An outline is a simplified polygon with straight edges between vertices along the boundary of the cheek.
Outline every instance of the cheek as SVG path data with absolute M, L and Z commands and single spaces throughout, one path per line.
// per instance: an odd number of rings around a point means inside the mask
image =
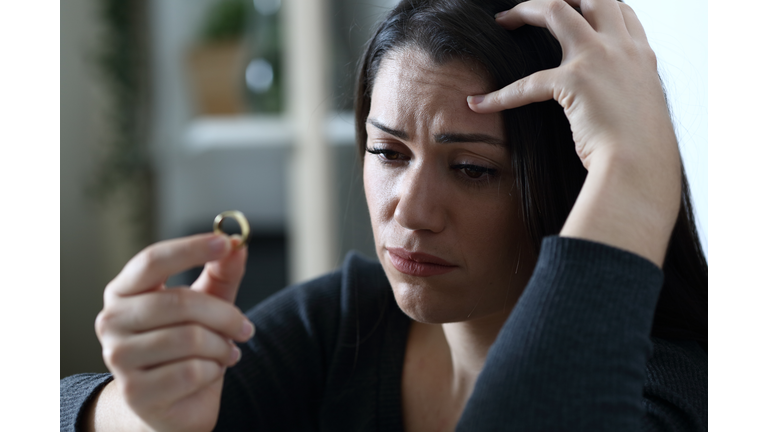
M 375 219 L 376 210 L 379 206 L 377 196 L 377 184 L 375 180 L 375 176 L 371 167 L 371 161 L 367 160 L 368 156 L 366 156 L 363 168 L 363 174 L 364 190 L 369 212 L 374 226 L 374 232 L 375 230 Z
M 392 181 L 387 177 L 382 169 L 376 166 L 376 160 L 371 160 L 370 155 L 366 155 L 363 170 L 363 175 L 364 189 L 375 240 L 379 245 L 379 232 L 390 218 L 393 213 L 394 208 L 391 204 L 392 188 Z
M 508 260 L 511 255 L 516 255 L 521 242 L 526 236 L 523 222 L 520 216 L 519 208 L 513 200 L 506 194 L 483 201 L 477 200 L 464 206 L 465 211 L 463 219 L 456 225 L 464 228 L 461 233 L 462 245 L 469 254 L 475 257 L 476 263 L 489 263 Z

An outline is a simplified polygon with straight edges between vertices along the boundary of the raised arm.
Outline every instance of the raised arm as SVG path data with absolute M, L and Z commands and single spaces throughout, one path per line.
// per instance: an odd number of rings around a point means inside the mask
M 477 112 L 493 112 L 551 99 L 558 100 L 570 122 L 577 153 L 589 174 L 559 236 L 545 239 L 534 274 L 494 344 L 457 430 L 583 431 L 626 431 L 655 430 L 658 424 L 675 425 L 680 430 L 706 430 L 706 410 L 690 409 L 701 401 L 690 402 L 676 392 L 702 385 L 701 380 L 684 382 L 663 395 L 645 394 L 646 364 L 651 352 L 650 330 L 664 274 L 660 270 L 679 209 L 681 193 L 681 164 L 674 132 L 656 67 L 656 60 L 637 17 L 629 6 L 612 0 L 530 0 L 496 16 L 499 24 L 512 31 L 525 24 L 547 28 L 559 41 L 564 52 L 560 67 L 537 72 L 493 93 L 468 97 L 469 106 Z M 691 356 L 684 354 L 651 378 L 661 388 L 668 374 L 675 375 Z M 648 406 L 655 404 L 675 415 L 659 421 L 648 416 Z M 701 392 L 706 400 L 706 378 Z
M 656 60 L 638 18 L 628 5 L 612 0 L 531 0 L 497 16 L 497 23 L 510 30 L 526 25 L 545 27 L 559 40 L 563 50 L 563 59 L 560 67 L 535 73 L 493 93 L 469 98 L 470 108 L 479 112 L 491 112 L 518 107 L 530 103 L 554 99 L 562 106 L 571 125 L 576 151 L 589 173 L 579 196 L 560 234 L 564 236 L 596 241 L 636 253 L 661 266 L 679 208 L 681 185 L 681 164 L 675 135 L 656 68 Z M 582 15 L 573 8 L 580 7 Z

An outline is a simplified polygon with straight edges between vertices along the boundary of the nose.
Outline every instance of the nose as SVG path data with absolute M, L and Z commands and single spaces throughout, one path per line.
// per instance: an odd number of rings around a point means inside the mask
M 434 170 L 422 163 L 418 165 L 410 167 L 407 174 L 403 177 L 398 189 L 398 200 L 394 214 L 395 221 L 404 228 L 411 230 L 425 230 L 438 233 L 445 229 L 446 223 L 446 207 L 443 202 L 439 176 Z

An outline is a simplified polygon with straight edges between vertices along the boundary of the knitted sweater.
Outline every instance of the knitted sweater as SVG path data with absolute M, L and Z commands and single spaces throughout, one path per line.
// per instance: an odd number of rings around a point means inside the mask
M 652 339 L 649 335 L 663 274 L 658 267 L 636 255 L 598 243 L 550 236 L 544 240 L 534 274 L 492 347 L 456 430 L 465 431 L 503 430 L 508 431 L 705 431 L 707 427 L 707 355 L 695 342 Z M 402 431 L 401 378 L 410 319 L 399 310 L 381 265 L 350 253 L 341 269 L 312 281 L 284 289 L 247 313 L 257 329 L 254 338 L 240 346 L 243 352 L 242 360 L 226 373 L 217 430 Z M 60 380 L 61 430 L 74 431 L 86 403 L 112 377 L 108 374 L 82 374 Z

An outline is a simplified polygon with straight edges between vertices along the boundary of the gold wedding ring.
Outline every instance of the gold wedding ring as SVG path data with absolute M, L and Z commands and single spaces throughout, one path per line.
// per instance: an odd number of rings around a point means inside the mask
M 223 234 L 221 227 L 223 220 L 228 217 L 235 219 L 241 227 L 241 238 L 240 242 L 237 246 L 238 248 L 246 246 L 249 240 L 250 234 L 250 227 L 246 218 L 242 212 L 235 210 L 228 211 L 225 211 L 216 216 L 213 226 L 214 233 L 219 234 Z

